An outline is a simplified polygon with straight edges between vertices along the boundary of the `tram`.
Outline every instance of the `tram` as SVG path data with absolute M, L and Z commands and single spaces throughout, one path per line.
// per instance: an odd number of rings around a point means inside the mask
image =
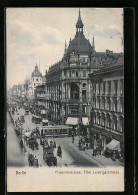
M 72 127 L 65 125 L 59 125 L 55 126 L 44 126 L 41 128 L 40 129 L 41 137 L 49 136 L 56 137 L 67 135 L 69 135 L 67 136 L 71 135 L 72 129 Z

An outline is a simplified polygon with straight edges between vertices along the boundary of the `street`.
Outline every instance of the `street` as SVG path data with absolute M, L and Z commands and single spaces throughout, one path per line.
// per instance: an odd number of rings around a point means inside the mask
M 8 112 L 7 115 L 7 165 L 10 166 L 24 166 L 28 165 L 28 162 L 21 149 L 20 146 L 19 142 L 20 140 L 17 136 L 13 127 L 13 123 L 12 125 L 11 120 Z
M 54 152 L 54 156 L 58 157 L 57 158 L 57 166 L 65 166 L 82 167 L 80 166 L 92 167 L 101 166 L 101 164 L 97 162 L 90 156 L 83 151 L 79 151 L 77 145 L 77 144 L 72 143 L 72 138 L 70 137 L 60 137 L 58 138 L 54 138 L 57 147 L 60 145 L 62 149 L 62 158 L 57 156 L 57 148 L 55 148 Z M 21 161 L 21 165 L 27 166 L 27 156 L 29 152 L 36 156 L 38 160 L 39 166 L 47 166 L 47 165 L 43 159 L 43 148 L 40 144 L 40 140 L 38 138 L 37 140 L 39 144 L 39 150 L 33 150 L 27 146 L 25 145 L 26 150 L 23 155 L 23 153 L 20 148 L 19 143 L 20 139 L 21 138 L 16 135 L 12 124 L 10 121 L 9 114 L 7 114 L 7 136 L 8 140 L 7 149 L 8 161 L 8 165 L 14 165 L 18 164 L 17 161 Z M 28 128 L 31 130 L 37 127 L 41 127 L 41 124 L 37 125 L 33 123 L 32 122 L 32 115 L 30 114 L 25 116 L 25 123 L 23 123 L 23 132 L 25 132 Z M 17 119 L 20 115 L 24 115 L 25 113 L 24 109 L 19 109 L 17 113 L 15 111 L 14 119 Z M 16 155 L 16 158 L 12 155 Z

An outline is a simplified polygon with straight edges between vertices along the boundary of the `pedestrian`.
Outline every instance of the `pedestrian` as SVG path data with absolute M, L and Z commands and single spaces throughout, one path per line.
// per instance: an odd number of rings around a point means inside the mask
M 54 140 L 54 148 L 56 148 L 56 142 Z
M 72 143 L 74 143 L 74 133 L 72 136 Z
M 53 148 L 53 141 L 51 139 L 50 143 L 50 147 Z

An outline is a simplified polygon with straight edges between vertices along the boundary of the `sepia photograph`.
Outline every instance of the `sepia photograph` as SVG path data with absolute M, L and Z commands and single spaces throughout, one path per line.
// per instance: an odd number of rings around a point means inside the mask
M 67 177 L 75 183 L 75 177 L 86 179 L 85 175 L 89 175 L 92 181 L 87 183 L 87 190 L 84 186 L 84 191 L 99 191 L 105 187 L 106 191 L 124 190 L 124 25 L 123 8 L 81 8 L 6 8 L 6 77 L 7 125 L 7 176 L 9 191 L 16 191 L 17 185 L 13 186 L 22 177 L 21 181 L 27 183 L 31 176 L 30 173 L 39 175 L 38 178 L 45 178 L 46 182 L 52 178 L 56 182 L 57 178 L 64 175 L 66 179 L 60 179 L 60 188 L 56 187 L 57 191 L 66 191 L 72 188 L 66 188 Z M 72 191 L 83 191 L 79 180 L 78 182 L 79 188 L 73 184 Z M 43 191 L 51 191 L 52 187 L 52 182 L 46 190 L 39 182 L 39 189 Z M 113 186 L 104 184 L 107 176 L 108 183 L 113 182 Z M 25 190 L 33 191 L 32 187 L 26 185 Z M 103 182 L 103 186 L 96 185 L 96 182 Z M 24 192 L 23 186 L 19 189 Z M 31 180 L 36 180 L 34 175 Z M 34 185 L 34 190 L 38 190 Z M 46 170 L 46 175 L 43 174 Z

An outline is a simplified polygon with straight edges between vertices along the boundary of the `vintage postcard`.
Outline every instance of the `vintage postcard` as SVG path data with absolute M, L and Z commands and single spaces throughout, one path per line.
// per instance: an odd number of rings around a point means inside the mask
M 124 191 L 124 49 L 123 8 L 6 8 L 6 54 L 7 110 L 7 192 L 50 192 L 54 191 L 61 192 L 77 192 Z

